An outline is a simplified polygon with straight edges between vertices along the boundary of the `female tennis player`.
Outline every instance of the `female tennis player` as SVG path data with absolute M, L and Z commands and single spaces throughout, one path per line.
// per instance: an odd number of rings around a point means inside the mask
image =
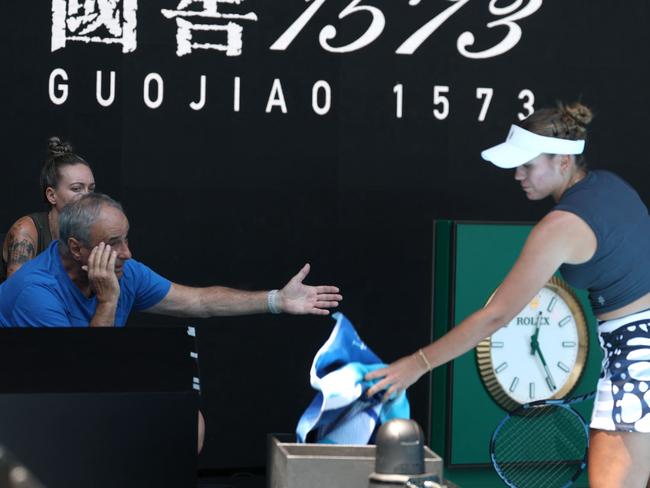
M 368 374 L 366 379 L 378 381 L 368 391 L 369 396 L 386 389 L 385 398 L 408 387 L 425 373 L 461 355 L 506 324 L 527 305 L 558 269 L 572 286 L 588 289 L 592 309 L 599 321 L 598 330 L 605 357 L 590 426 L 589 479 L 591 487 L 646 487 L 650 473 L 650 221 L 647 208 L 630 185 L 611 172 L 598 170 L 588 171 L 583 155 L 588 125 L 592 118 L 591 109 L 579 103 L 538 110 L 524 121 L 512 126 L 505 142 L 482 152 L 482 158 L 502 168 L 515 168 L 515 178 L 530 201 L 553 197 L 556 205 L 532 230 L 519 257 L 488 305 L 472 314 L 440 339 L 384 368 Z

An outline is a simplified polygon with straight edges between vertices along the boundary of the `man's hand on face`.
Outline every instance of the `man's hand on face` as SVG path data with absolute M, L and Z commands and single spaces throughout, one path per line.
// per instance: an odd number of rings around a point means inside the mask
M 117 303 L 120 293 L 120 289 L 118 279 L 115 272 L 115 268 L 117 257 L 117 252 L 111 249 L 111 245 L 105 245 L 102 241 L 99 245 L 94 247 L 89 255 L 88 264 L 82 267 L 88 273 L 88 277 L 91 287 L 95 293 L 99 303 Z

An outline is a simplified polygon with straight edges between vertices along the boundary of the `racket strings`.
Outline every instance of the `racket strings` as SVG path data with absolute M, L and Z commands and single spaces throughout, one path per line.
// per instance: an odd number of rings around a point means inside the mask
M 528 461 L 542 461 L 549 456 L 549 449 L 552 445 L 566 456 L 571 454 L 566 452 L 566 448 L 574 445 L 575 441 L 569 434 L 576 427 L 582 428 L 582 424 L 572 415 L 556 415 L 552 417 L 534 412 L 524 417 L 515 417 L 501 429 L 501 439 L 500 448 L 504 458 L 517 459 L 517 453 L 521 454 L 522 459 Z M 576 456 L 582 456 L 579 447 L 574 450 Z M 542 452 L 538 446 L 542 446 L 546 449 Z
M 515 487 L 564 487 L 581 469 L 587 446 L 585 427 L 581 419 L 575 412 L 564 406 L 553 405 L 524 409 L 520 415 L 513 415 L 501 426 L 493 444 L 493 455 L 495 462 L 503 474 Z
M 518 422 L 518 427 L 510 429 L 510 439 L 507 435 L 503 440 L 502 445 L 508 447 L 500 452 L 497 456 L 501 456 L 503 467 L 508 470 L 510 479 L 516 482 L 517 486 L 562 486 L 567 478 L 576 472 L 576 462 L 571 463 L 571 456 L 562 457 L 558 454 L 566 450 L 566 445 L 571 446 L 571 443 L 567 444 L 566 427 L 558 424 L 558 430 L 554 433 L 552 429 L 540 429 L 536 430 L 530 426 L 531 419 L 539 417 L 536 411 L 536 415 L 522 422 Z M 521 430 L 526 435 L 517 435 L 517 429 Z M 544 422 L 548 421 L 548 416 L 542 416 Z
M 519 428 L 523 429 L 526 435 L 517 435 L 517 429 L 510 431 L 511 436 L 503 439 L 502 446 L 508 446 L 497 455 L 501 457 L 503 463 L 508 463 L 508 469 L 530 478 L 530 486 L 539 486 L 545 477 L 544 485 L 553 486 L 553 478 L 566 476 L 566 472 L 574 471 L 575 464 L 581 460 L 580 452 L 577 457 L 570 452 L 574 442 L 567 438 L 565 426 L 557 424 L 557 430 L 549 429 L 542 429 L 536 430 L 530 426 L 530 419 L 525 422 L 520 422 Z M 548 421 L 548 417 L 544 417 L 544 421 Z M 571 460 L 576 460 L 571 466 Z
M 512 417 L 503 426 L 500 431 L 500 448 L 505 458 L 517 457 L 513 454 L 523 452 L 526 457 L 522 459 L 534 461 L 536 459 L 530 457 L 532 453 L 539 452 L 537 460 L 544 460 L 548 455 L 548 451 L 541 451 L 537 448 L 542 445 L 546 450 L 553 444 L 566 456 L 566 448 L 577 444 L 570 434 L 574 432 L 575 428 L 583 429 L 581 421 L 573 414 L 563 407 L 539 407 L 527 411 L 525 416 Z M 574 450 L 576 456 L 582 456 L 579 445 Z M 522 452 L 522 445 L 525 449 Z
M 560 460 L 549 460 L 549 453 L 547 449 L 539 449 L 532 454 L 530 449 L 526 449 L 523 453 L 520 451 L 518 457 L 509 462 L 503 461 L 501 463 L 503 470 L 508 472 L 508 478 L 515 482 L 517 486 L 525 486 L 536 487 L 547 486 L 551 487 L 556 486 L 562 486 L 564 482 L 557 482 L 558 479 L 564 480 L 571 476 L 576 470 L 574 465 L 576 464 Z M 544 438 L 538 438 L 530 442 L 540 442 L 540 447 L 548 440 Z

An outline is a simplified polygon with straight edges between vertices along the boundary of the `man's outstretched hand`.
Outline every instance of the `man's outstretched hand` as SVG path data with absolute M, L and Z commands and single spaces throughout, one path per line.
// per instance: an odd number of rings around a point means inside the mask
M 338 287 L 325 285 L 313 286 L 307 285 L 303 283 L 310 270 L 310 265 L 306 264 L 278 293 L 278 299 L 281 312 L 292 314 L 306 314 L 329 315 L 329 309 L 337 307 L 342 299 Z

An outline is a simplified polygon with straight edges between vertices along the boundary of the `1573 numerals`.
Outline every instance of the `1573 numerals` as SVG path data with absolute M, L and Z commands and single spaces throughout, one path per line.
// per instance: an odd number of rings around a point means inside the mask
M 433 116 L 438 120 L 444 120 L 450 115 L 451 105 L 449 97 L 451 87 L 443 85 L 435 85 L 433 88 Z M 475 93 L 476 98 L 479 102 L 479 108 L 477 116 L 477 121 L 482 123 L 486 119 L 494 94 L 494 88 L 478 87 Z M 522 120 L 526 118 L 534 112 L 535 95 L 530 89 L 523 89 L 518 93 L 518 98 L 521 102 L 521 110 L 517 113 L 518 120 Z M 403 117 L 404 103 L 404 88 L 403 84 L 399 83 L 393 86 L 393 92 L 395 95 L 395 117 L 399 119 Z
M 498 56 L 512 49 L 522 37 L 522 30 L 518 21 L 530 16 L 542 7 L 543 0 L 515 0 L 505 7 L 498 6 L 499 0 L 489 0 L 489 13 L 499 18 L 486 24 L 486 28 L 506 27 L 507 31 L 503 39 L 495 45 L 484 50 L 470 51 L 476 40 L 474 33 L 467 31 L 461 33 L 457 40 L 457 49 L 462 56 L 473 59 L 484 59 Z M 355 15 L 366 15 L 369 19 L 369 24 L 365 31 L 354 40 L 346 44 L 337 46 L 332 43 L 337 37 L 337 29 L 332 23 L 325 26 L 319 31 L 319 45 L 325 50 L 332 53 L 350 53 L 368 46 L 380 37 L 386 25 L 386 17 L 380 8 L 369 5 L 362 5 L 362 0 L 352 0 L 338 15 L 339 21 Z M 449 0 L 452 4 L 419 28 L 397 47 L 394 53 L 402 55 L 411 55 L 450 18 L 472 0 Z M 271 50 L 286 51 L 292 43 L 328 0 L 307 0 L 310 4 L 303 12 L 280 36 L 270 47 Z M 421 0 L 409 0 L 408 5 L 413 6 L 419 5 Z

